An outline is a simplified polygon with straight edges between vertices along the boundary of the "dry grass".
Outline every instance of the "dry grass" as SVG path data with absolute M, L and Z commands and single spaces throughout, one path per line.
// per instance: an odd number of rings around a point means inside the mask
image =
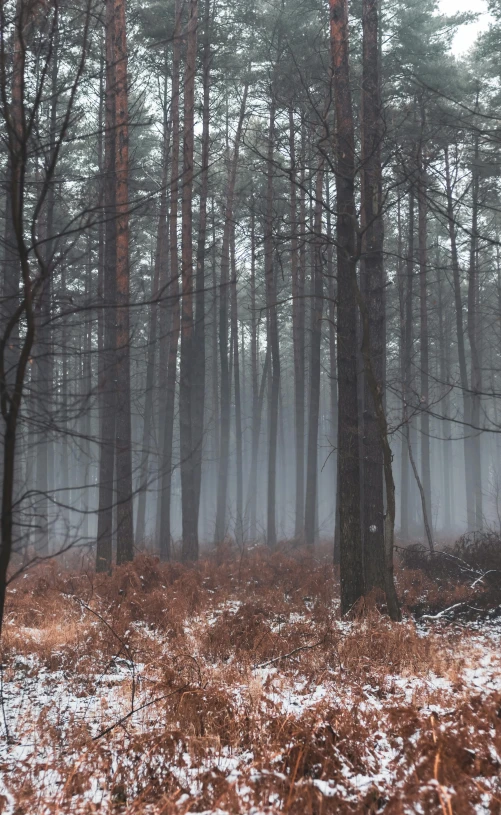
M 30 813 L 124 813 L 128 815 L 195 812 L 256 813 L 440 813 L 501 812 L 501 696 L 498 691 L 499 641 L 494 632 L 438 623 L 425 633 L 408 614 L 401 624 L 391 624 L 374 602 L 359 620 L 339 620 L 337 576 L 328 559 L 299 551 L 271 554 L 261 549 L 243 557 L 223 549 L 189 569 L 177 563 L 165 565 L 146 555 L 109 577 L 82 570 L 64 570 L 54 563 L 39 568 L 17 582 L 9 596 L 2 660 L 9 742 L 1 750 L 0 813 Z M 464 585 L 451 585 L 445 593 L 425 572 L 414 569 L 398 573 L 400 591 L 409 605 L 453 604 L 459 596 L 471 599 Z M 483 660 L 476 680 L 472 671 Z M 94 737 L 115 724 L 112 730 L 99 738 Z

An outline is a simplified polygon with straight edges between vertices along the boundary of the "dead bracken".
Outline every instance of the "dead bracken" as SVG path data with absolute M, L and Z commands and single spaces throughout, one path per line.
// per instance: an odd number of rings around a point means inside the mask
M 17 583 L 9 598 L 3 648 L 0 812 L 5 813 L 186 813 L 190 812 L 225 813 L 492 813 L 501 801 L 501 632 L 494 621 L 448 622 L 444 617 L 417 622 L 407 610 L 401 623 L 393 623 L 380 611 L 377 598 L 352 619 L 339 618 L 337 576 L 329 561 L 300 551 L 271 553 L 260 548 L 242 557 L 207 556 L 191 568 L 142 556 L 109 576 L 46 565 L 35 569 Z M 417 569 L 398 569 L 398 590 L 414 602 L 413 590 L 433 598 L 434 578 Z M 441 594 L 445 609 L 459 590 L 451 585 Z

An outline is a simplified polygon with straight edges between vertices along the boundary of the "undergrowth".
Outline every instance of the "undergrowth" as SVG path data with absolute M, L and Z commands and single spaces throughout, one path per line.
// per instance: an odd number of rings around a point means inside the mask
M 397 570 L 399 592 L 404 602 L 404 622 L 391 624 L 375 596 L 356 620 L 339 619 L 337 575 L 328 555 L 300 551 L 235 553 L 227 548 L 189 568 L 141 554 L 133 564 L 116 569 L 112 576 L 98 575 L 91 569 L 69 570 L 54 562 L 38 567 L 16 582 L 10 590 L 2 648 L 3 728 L 1 763 L 0 812 L 30 813 L 185 813 L 189 812 L 260 813 L 441 813 L 500 812 L 501 694 L 488 678 L 499 671 L 494 627 L 482 639 L 478 630 L 440 621 L 418 626 L 409 611 L 418 607 L 423 617 L 457 603 L 473 604 L 487 591 L 481 581 L 457 579 L 415 561 Z M 477 688 L 469 676 L 484 660 L 487 686 Z

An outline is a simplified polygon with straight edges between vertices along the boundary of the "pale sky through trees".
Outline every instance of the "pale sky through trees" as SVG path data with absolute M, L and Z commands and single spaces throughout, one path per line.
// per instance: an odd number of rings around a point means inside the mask
M 486 0 L 457 0 L 439 0 L 439 7 L 441 12 L 445 14 L 452 14 L 456 12 L 475 12 L 479 15 L 477 20 L 473 22 L 460 27 L 454 38 L 453 45 L 453 52 L 458 55 L 465 53 L 474 43 L 476 36 L 488 27 L 490 16 L 487 11 L 487 4 Z

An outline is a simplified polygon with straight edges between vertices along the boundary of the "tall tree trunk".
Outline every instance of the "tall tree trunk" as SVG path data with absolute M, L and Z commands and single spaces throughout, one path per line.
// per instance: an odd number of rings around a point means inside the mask
M 9 125 L 5 133 L 8 154 L 7 159 L 6 210 L 5 235 L 3 259 L 3 284 L 1 308 L 2 336 L 6 326 L 10 326 L 2 358 L 3 368 L 0 385 L 3 400 L 7 394 L 14 396 L 16 387 L 16 372 L 20 351 L 19 321 L 14 318 L 20 301 L 20 294 L 22 267 L 20 262 L 17 229 L 21 228 L 22 216 L 24 175 L 26 164 L 25 123 L 23 105 L 23 94 L 25 78 L 26 47 L 23 38 L 29 10 L 23 0 L 16 0 L 12 52 L 11 97 Z M 8 421 L 4 416 L 5 423 L 2 443 L 3 447 L 0 468 L 2 479 L 2 541 L 0 553 L 0 569 L 2 573 L 5 558 L 5 573 L 10 559 L 13 532 L 17 522 L 15 501 L 17 497 L 19 478 L 17 459 L 14 455 L 15 439 L 10 437 L 17 429 L 17 417 L 14 412 Z M 0 587 L 0 612 L 2 615 L 5 591 L 2 580 Z
M 63 436 L 61 443 L 60 474 L 60 484 L 63 489 L 64 502 L 67 506 L 71 506 L 71 495 L 69 471 L 68 417 L 67 413 L 68 397 L 68 364 L 67 355 L 63 354 L 61 369 L 60 391 L 63 410 L 61 425 Z M 106 395 L 107 382 L 105 344 L 105 317 L 104 313 L 105 291 L 103 287 L 102 295 L 100 300 L 103 317 L 102 341 L 98 359 L 98 386 L 100 398 L 99 433 L 99 444 L 102 445 L 103 433 L 103 424 L 107 406 Z M 68 340 L 69 331 L 68 318 L 64 315 L 61 322 L 61 347 L 66 349 Z M 61 295 L 62 303 L 66 303 L 66 270 L 64 261 L 60 264 L 61 282 Z M 98 530 L 101 504 L 101 467 L 102 447 L 98 469 Z M 105 262 L 104 231 L 103 227 L 102 275 L 104 287 L 105 280 Z M 104 213 L 105 195 L 102 199 L 101 219 L 104 227 Z M 107 181 L 105 175 L 103 161 L 103 187 L 107 188 Z M 111 567 L 111 550 L 109 568 Z
M 253 443 L 251 458 L 251 466 L 250 470 L 248 491 L 246 505 L 251 507 L 250 522 L 250 531 L 251 541 L 257 537 L 257 502 L 254 497 L 257 494 L 258 484 L 259 443 L 260 439 L 263 408 L 266 388 L 268 382 L 271 352 L 267 346 L 258 394 L 255 416 L 255 421 L 253 425 Z M 255 485 L 255 492 L 253 496 L 251 493 L 253 485 Z
M 385 558 L 384 556 L 385 573 L 384 588 L 389 616 L 392 620 L 400 621 L 401 614 L 394 581 L 394 565 L 393 560 L 395 517 L 396 512 L 395 489 L 392 468 L 392 453 L 389 441 L 389 436 L 384 403 L 384 395 L 374 371 L 372 350 L 370 343 L 370 316 L 366 303 L 357 287 L 357 295 L 360 309 L 362 326 L 362 338 L 361 349 L 364 367 L 365 378 L 373 400 L 383 454 L 383 465 L 385 481 L 387 506 L 384 521 L 385 529 L 384 534 Z M 426 513 L 424 513 L 425 520 L 426 524 Z
M 447 325 L 447 317 L 443 299 L 443 290 L 442 279 L 439 274 L 438 281 L 438 309 L 440 356 L 440 377 L 443 390 L 443 400 L 442 400 L 444 419 L 442 423 L 442 433 L 444 440 L 442 444 L 443 479 L 444 497 L 443 501 L 444 509 L 444 530 L 448 532 L 451 528 L 451 474 L 452 470 L 451 455 L 451 430 L 449 417 L 450 411 L 450 388 L 449 383 L 450 371 L 449 333 Z M 437 269 L 440 269 L 440 259 L 437 246 Z
M 340 539 L 341 613 L 347 613 L 364 594 L 364 583 L 360 507 L 360 484 L 358 411 L 356 265 L 356 246 L 355 233 L 356 225 L 354 183 L 355 170 L 353 113 L 350 84 L 348 16 L 346 0 L 330 0 L 331 21 L 330 26 L 337 135 L 337 164 L 336 168 L 337 220 L 338 319 L 337 323 L 339 416 L 338 441 L 338 464 Z
M 248 470 L 247 463 L 247 452 L 248 448 L 247 439 L 247 432 L 250 428 L 248 422 L 247 381 L 247 365 L 245 335 L 245 328 L 244 319 L 240 320 L 240 345 L 239 360 L 241 375 L 240 395 L 242 430 L 242 494 L 244 495 L 246 490 Z M 246 540 L 247 532 L 245 517 L 245 507 L 242 496 L 242 536 L 244 541 Z
M 305 478 L 305 399 L 307 387 L 306 367 L 306 299 L 307 255 L 307 218 L 306 207 L 307 185 L 306 167 L 307 163 L 307 138 L 306 115 L 302 111 L 300 129 L 300 160 L 299 177 L 300 181 L 299 198 L 299 221 L 298 225 L 299 243 L 299 261 L 297 294 L 298 372 L 298 389 L 295 396 L 299 430 L 298 435 L 299 448 L 296 453 L 298 465 L 300 469 L 300 479 L 302 486 L 300 487 L 301 499 L 300 519 L 301 523 L 299 540 L 304 540 L 304 500 Z
M 277 543 L 276 522 L 276 477 L 280 370 L 277 304 L 275 273 L 273 257 L 273 208 L 274 204 L 273 163 L 275 135 L 275 99 L 271 98 L 270 108 L 266 176 L 267 176 L 266 207 L 264 242 L 267 316 L 267 341 L 270 348 L 271 366 L 271 383 L 269 405 L 268 474 L 267 497 L 267 543 L 270 548 L 275 548 Z
M 49 552 L 49 532 L 48 528 L 49 516 L 48 446 L 50 398 L 50 282 L 47 278 L 44 284 L 40 296 L 39 307 L 37 311 L 37 323 L 35 349 L 35 373 L 32 384 L 36 395 L 36 411 L 38 423 L 38 431 L 36 443 L 36 521 L 37 529 L 35 537 L 35 543 L 38 553 L 43 556 L 47 556 Z M 47 225 L 46 212 L 39 219 L 38 239 L 42 245 L 42 250 L 47 256 Z
M 318 471 L 318 430 L 320 407 L 321 355 L 321 345 L 323 306 L 323 270 L 322 253 L 323 247 L 322 222 L 323 157 L 318 164 L 315 192 L 314 219 L 314 262 L 312 272 L 313 278 L 311 308 L 310 374 L 309 381 L 310 389 L 308 427 L 308 434 L 304 536 L 306 544 L 312 546 L 315 540 L 316 524 L 317 491 Z
M 87 258 L 85 280 L 85 300 L 87 304 L 87 309 L 83 326 L 83 334 L 81 347 L 83 352 L 82 369 L 81 433 L 82 437 L 80 444 L 82 462 L 81 477 L 80 502 L 81 522 L 80 526 L 82 539 L 87 542 L 89 535 L 90 474 L 92 461 L 91 456 L 91 436 L 92 432 L 91 421 L 92 371 L 92 313 L 90 307 L 92 300 L 92 234 L 87 232 Z
M 472 173 L 472 220 L 470 246 L 470 256 L 468 286 L 468 313 L 467 326 L 471 355 L 471 420 L 473 436 L 470 443 L 471 451 L 470 466 L 473 472 L 475 508 L 475 529 L 480 530 L 483 526 L 482 476 L 481 467 L 481 433 L 478 429 L 480 425 L 482 379 L 480 334 L 481 326 L 478 314 L 479 308 L 478 251 L 478 209 L 479 187 L 479 138 L 477 133 L 475 139 Z
M 115 62 L 115 138 L 116 142 L 115 165 L 116 205 L 116 306 L 116 383 L 118 396 L 116 404 L 116 472 L 117 494 L 117 564 L 132 561 L 134 554 L 131 426 L 130 374 L 130 337 L 129 318 L 130 312 L 129 289 L 129 211 L 128 188 L 128 109 L 127 50 L 125 0 L 114 0 L 115 34 L 114 58 Z
M 102 34 L 101 41 L 99 87 L 99 101 L 97 129 L 98 177 L 97 204 L 99 213 L 97 259 L 98 267 L 97 294 L 98 307 L 97 320 L 98 377 L 99 409 L 100 420 L 102 420 L 103 405 L 100 392 L 101 368 L 103 360 L 104 334 L 104 288 L 105 248 L 105 212 L 104 208 L 105 202 L 104 196 L 105 184 L 104 136 L 105 124 L 105 44 L 104 37 Z M 61 281 L 62 295 L 64 304 L 65 288 L 63 284 L 63 278 L 64 266 L 61 270 Z M 64 319 L 63 327 L 67 324 Z
M 101 389 L 105 376 L 103 367 L 104 363 L 104 321 L 105 317 L 104 288 L 105 260 L 105 201 L 104 197 L 105 179 L 104 144 L 105 116 L 105 34 L 103 26 L 100 37 L 99 102 L 97 120 L 97 157 L 98 169 L 96 197 L 99 216 L 97 242 L 97 364 L 98 427 L 97 436 L 100 441 L 100 436 L 104 410 L 103 395 Z M 67 441 L 64 430 L 58 446 L 60 461 L 58 486 L 64 485 L 66 490 L 68 486 L 67 465 Z M 66 318 L 63 317 L 61 327 L 61 347 L 65 349 Z M 63 281 L 65 272 L 61 265 L 61 284 L 62 302 L 65 302 Z M 99 501 L 99 474 L 95 488 L 96 496 L 92 502 Z M 63 394 L 65 387 L 61 381 L 61 404 L 66 406 L 67 402 Z M 63 380 L 66 363 L 63 353 L 61 379 Z M 66 428 L 66 417 L 64 412 L 59 425 Z M 62 518 L 65 523 L 67 511 L 62 511 Z M 68 499 L 69 493 L 65 493 L 65 504 L 69 503 Z M 66 477 L 63 482 L 63 461 Z M 100 450 L 98 441 L 97 452 Z
M 169 305 L 166 312 L 170 317 L 161 328 L 168 340 L 167 360 L 160 363 L 166 365 L 165 410 L 163 418 L 163 427 L 161 457 L 159 520 L 160 555 L 162 560 L 169 560 L 171 552 L 171 514 L 172 458 L 175 405 L 177 361 L 180 326 L 178 240 L 179 159 L 180 145 L 179 102 L 180 93 L 181 25 L 181 0 L 176 0 L 175 9 L 175 25 L 172 56 L 172 155 L 170 189 L 169 243 L 170 279 L 166 292 L 161 294 L 167 297 Z
M 361 207 L 362 246 L 361 263 L 361 293 L 366 303 L 368 314 L 368 337 L 372 369 L 379 393 L 384 395 L 385 316 L 383 250 L 384 231 L 382 213 L 382 188 L 381 153 L 383 126 L 380 92 L 377 0 L 363 0 L 363 67 L 362 90 L 362 184 Z M 368 592 L 374 587 L 385 589 L 385 578 L 383 449 L 373 395 L 366 381 L 363 390 L 363 468 L 364 472 L 363 529 L 365 587 Z
M 142 438 L 142 448 L 139 479 L 139 493 L 136 524 L 136 540 L 139 544 L 144 540 L 146 529 L 146 508 L 148 488 L 150 448 L 153 438 L 152 432 L 154 399 L 154 386 L 158 329 L 158 304 L 160 284 L 160 279 L 165 277 L 168 244 L 167 207 L 168 167 L 170 130 L 167 115 L 167 69 L 165 73 L 164 100 L 164 112 L 162 146 L 162 165 L 160 203 L 158 217 L 157 238 L 151 295 L 149 322 L 146 373 L 143 429 Z
M 98 430 L 97 434 L 99 439 L 103 420 L 104 406 L 101 386 L 105 377 L 104 366 L 104 322 L 105 318 L 104 287 L 105 263 L 105 201 L 104 197 L 105 179 L 104 144 L 105 116 L 105 37 L 103 28 L 101 32 L 100 41 L 99 100 L 97 122 L 97 153 L 98 171 L 96 196 L 99 216 L 97 242 L 97 362 Z M 60 451 L 59 486 L 64 485 L 66 490 L 68 486 L 67 447 L 66 435 L 64 430 L 57 449 Z M 61 394 L 61 403 L 64 407 L 67 403 L 64 393 L 66 388 L 65 377 L 66 361 L 63 353 L 60 390 Z M 61 264 L 61 291 L 63 305 L 65 301 L 65 268 Z M 63 317 L 61 327 L 61 347 L 66 348 L 65 336 L 67 319 Z M 99 475 L 98 477 L 95 492 L 94 502 L 99 500 Z M 59 425 L 66 429 L 66 416 L 64 412 Z M 61 514 L 66 523 L 66 511 Z M 65 503 L 69 504 L 67 492 L 65 498 Z M 99 442 L 96 449 L 99 451 Z
M 255 225 L 255 203 L 253 192 L 251 198 L 251 227 L 250 239 L 251 245 L 250 249 L 251 255 L 250 280 L 250 315 L 251 325 L 250 352 L 252 403 L 251 456 L 251 460 L 245 511 L 245 527 L 248 531 L 250 540 L 254 540 L 257 535 L 257 467 L 262 405 L 259 404 L 258 361 L 256 290 L 256 248 Z
M 192 427 L 192 393 L 194 369 L 193 364 L 193 261 L 192 208 L 194 141 L 194 100 L 198 14 L 198 0 L 191 0 L 189 10 L 189 18 L 186 29 L 186 59 L 184 89 L 183 173 L 182 202 L 182 303 L 179 410 L 180 422 L 180 432 L 182 523 L 182 558 L 184 562 L 198 560 L 198 509 L 196 501 L 194 449 Z
M 400 533 L 403 540 L 409 540 L 410 497 L 409 466 L 410 422 L 412 421 L 407 408 L 411 395 L 412 376 L 411 371 L 412 360 L 413 326 L 413 285 L 414 263 L 414 227 L 415 215 L 414 194 L 412 188 L 409 194 L 407 255 L 405 267 L 405 275 L 402 287 L 401 322 L 402 362 L 401 378 L 402 382 L 402 436 L 401 459 L 401 526 Z
M 197 264 L 196 277 L 194 347 L 194 368 L 192 390 L 193 459 L 196 522 L 198 527 L 198 522 L 202 476 L 202 459 L 204 436 L 205 383 L 206 358 L 205 343 L 205 263 L 207 220 L 207 206 L 209 167 L 210 129 L 210 75 L 211 63 L 210 32 L 210 0 L 205 0 L 204 9 L 202 47 L 202 68 L 203 102 L 201 151 L 200 192 L 199 223 L 196 260 Z
M 226 532 L 226 517 L 229 463 L 231 384 L 228 357 L 228 291 L 230 271 L 230 242 L 233 219 L 234 196 L 240 145 L 242 135 L 247 98 L 248 86 L 246 82 L 244 88 L 235 138 L 232 157 L 229 162 L 224 226 L 221 255 L 221 270 L 219 304 L 219 343 L 221 378 L 221 410 L 220 423 L 221 429 L 216 518 L 214 540 L 217 544 L 223 540 Z
M 468 531 L 475 530 L 475 498 L 473 472 L 471 464 L 471 395 L 469 387 L 466 358 L 464 334 L 463 311 L 459 262 L 456 235 L 453 199 L 453 187 L 451 178 L 449 154 L 447 146 L 444 153 L 446 177 L 447 215 L 451 252 L 456 324 L 457 348 L 463 404 L 464 438 L 464 456 L 465 478 L 467 521 Z
M 105 107 L 104 205 L 103 219 L 105 224 L 105 242 L 103 294 L 104 324 L 104 341 L 100 361 L 100 388 L 102 409 L 100 434 L 99 501 L 97 533 L 96 568 L 97 572 L 110 572 L 112 567 L 113 512 L 113 494 L 115 451 L 116 389 L 116 362 L 115 358 L 116 340 L 115 310 L 116 298 L 116 217 L 115 194 L 115 155 L 116 151 L 115 130 L 115 97 L 114 26 L 114 9 L 113 0 L 107 0 L 105 23 L 105 50 L 106 72 Z
M 218 354 L 218 297 L 217 274 L 217 244 L 216 221 L 214 195 L 211 200 L 212 266 L 212 318 L 211 322 L 212 328 L 211 340 L 212 356 L 211 384 L 212 388 L 212 396 L 214 451 L 216 454 L 216 460 L 219 460 L 220 443 L 219 398 L 219 377 Z
M 501 438 L 501 434 L 497 433 L 496 438 L 496 445 L 494 470 L 496 503 L 496 511 L 500 532 L 501 534 Z M 501 326 L 501 257 L 499 227 L 496 227 L 496 276 L 497 298 L 497 318 L 499 326 Z M 497 430 L 500 427 L 499 420 L 497 400 L 494 400 L 494 423 Z M 494 354 L 494 348 L 490 351 Z
M 4 326 L 11 320 L 19 304 L 21 270 L 16 232 L 16 223 L 21 215 L 20 184 L 23 180 L 25 155 L 23 157 L 25 133 L 25 124 L 23 106 L 23 93 L 25 78 L 26 45 L 24 41 L 24 35 L 29 10 L 23 0 L 16 0 L 12 52 L 11 97 L 9 126 L 6 131 L 8 153 L 7 162 L 5 243 L 3 261 L 2 322 Z M 14 373 L 19 351 L 19 326 L 17 320 L 11 329 L 6 350 L 5 365 L 6 384 L 12 387 L 14 382 Z
M 39 544 L 41 552 L 46 555 L 49 550 L 49 491 L 52 485 L 52 445 L 50 437 L 51 413 L 53 402 L 53 371 L 51 318 L 52 294 L 51 275 L 50 273 L 41 291 L 39 313 L 39 325 L 37 333 L 38 358 L 37 371 L 37 398 L 41 423 L 41 429 L 37 445 L 37 489 L 39 493 L 38 523 L 39 527 Z M 45 175 L 52 160 L 57 136 L 57 101 L 58 97 L 59 41 L 58 25 L 56 21 L 53 35 L 51 77 L 51 101 L 48 111 L 48 124 L 50 145 L 45 164 Z M 44 260 L 48 270 L 52 271 L 54 259 L 54 224 L 56 180 L 52 179 L 47 192 L 46 204 L 39 220 Z
M 235 230 L 233 225 L 231 237 L 231 312 L 233 355 L 233 367 L 235 403 L 235 429 L 236 461 L 236 504 L 235 537 L 237 543 L 240 547 L 243 542 L 243 456 L 242 433 L 242 417 L 240 371 L 239 339 L 238 322 L 238 299 L 237 276 L 235 252 Z
M 335 452 L 332 456 L 333 461 L 331 466 L 333 489 L 335 496 L 334 513 L 334 562 L 339 565 L 339 526 L 337 468 L 338 405 L 337 369 L 336 348 L 336 289 L 333 256 L 333 243 L 331 221 L 330 181 L 328 173 L 326 173 L 326 187 L 327 229 L 327 266 L 328 288 L 328 314 L 329 336 L 329 386 L 330 408 L 330 438 L 335 447 Z
M 427 247 L 427 171 L 425 162 L 422 155 L 423 145 L 421 141 L 418 153 L 418 217 L 419 259 L 420 303 L 420 406 L 421 419 L 420 423 L 421 443 L 421 478 L 429 523 L 433 536 L 432 522 L 431 487 L 430 444 L 429 389 L 429 340 L 427 286 L 427 268 L 428 264 Z
M 304 409 L 305 382 L 304 309 L 304 279 L 302 281 L 298 243 L 297 190 L 297 180 L 295 140 L 294 113 L 291 105 L 289 112 L 289 142 L 291 169 L 290 174 L 291 187 L 290 194 L 291 222 L 291 262 L 292 284 L 292 318 L 294 369 L 294 405 L 296 462 L 295 471 L 295 536 L 296 540 L 302 540 L 304 533 L 304 427 L 305 422 Z M 304 234 L 300 239 L 304 241 Z

